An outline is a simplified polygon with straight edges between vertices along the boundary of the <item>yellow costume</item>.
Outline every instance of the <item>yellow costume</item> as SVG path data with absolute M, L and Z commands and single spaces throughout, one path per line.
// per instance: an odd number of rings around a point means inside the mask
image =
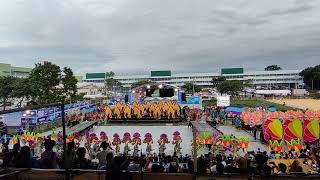
M 136 117 L 137 119 L 141 119 L 142 117 L 140 111 L 141 110 L 137 107 L 133 107 L 133 113 Z
M 127 118 L 131 118 L 131 109 L 129 105 L 125 105 L 124 108 L 124 117 Z
M 159 107 L 156 107 L 153 113 L 155 119 L 161 119 L 161 112 Z
M 121 112 L 119 108 L 118 110 L 117 106 L 114 110 L 114 114 L 116 119 L 120 119 L 121 117 Z
M 105 113 L 106 117 L 105 115 L 106 119 L 111 119 L 112 117 L 112 112 L 109 106 L 106 106 L 105 109 Z

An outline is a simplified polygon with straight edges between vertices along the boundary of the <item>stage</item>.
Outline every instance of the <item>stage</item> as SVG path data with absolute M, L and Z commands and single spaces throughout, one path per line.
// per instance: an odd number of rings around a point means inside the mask
M 144 118 L 140 119 L 114 119 L 107 121 L 110 123 L 153 123 L 157 124 L 162 123 L 174 123 L 174 124 L 182 122 L 182 120 L 180 119 L 168 120 L 170 119 L 158 119 L 160 120 L 154 119 L 149 119 Z
M 99 136 L 100 132 L 103 131 L 107 134 L 109 141 L 112 142 L 113 134 L 118 133 L 121 140 L 125 132 L 129 132 L 131 135 L 131 139 L 133 134 L 137 132 L 140 133 L 142 142 L 146 133 L 151 133 L 153 141 L 152 148 L 153 149 L 152 153 L 158 153 L 159 146 L 157 141 L 159 140 L 161 134 L 165 133 L 168 137 L 170 144 L 166 144 L 166 148 L 165 153 L 171 155 L 173 154 L 174 146 L 171 142 L 172 142 L 173 138 L 173 133 L 178 130 L 182 139 L 181 146 L 182 147 L 181 152 L 183 154 L 191 154 L 191 148 L 192 150 L 191 141 L 193 136 L 192 129 L 185 125 L 178 126 L 170 125 L 144 126 L 126 125 L 127 126 L 121 125 L 112 125 L 110 126 L 94 126 L 90 131 L 90 133 L 95 133 Z M 144 155 L 146 152 L 146 144 L 142 143 L 142 144 L 139 148 Z M 124 144 L 119 145 L 122 153 Z M 133 150 L 133 146 L 130 143 L 129 147 Z

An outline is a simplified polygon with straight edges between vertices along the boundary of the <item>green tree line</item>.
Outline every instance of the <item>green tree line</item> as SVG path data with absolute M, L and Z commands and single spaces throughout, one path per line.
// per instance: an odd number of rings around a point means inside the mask
M 42 63 L 37 63 L 30 73 L 27 78 L 21 78 L 9 76 L 0 76 L 0 97 L 3 106 L 3 110 L 6 110 L 7 102 L 11 103 L 14 99 L 18 101 L 18 107 L 24 101 L 39 105 L 67 101 L 74 101 L 78 98 L 77 93 L 77 80 L 73 73 L 72 68 L 65 67 L 62 69 L 57 65 L 50 62 L 46 62 Z

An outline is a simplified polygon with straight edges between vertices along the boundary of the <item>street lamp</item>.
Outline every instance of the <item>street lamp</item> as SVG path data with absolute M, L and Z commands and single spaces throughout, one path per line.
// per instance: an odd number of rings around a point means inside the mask
M 22 115 L 25 116 L 25 124 L 26 122 L 25 127 L 25 131 L 28 132 L 29 132 L 29 117 L 32 113 L 31 110 L 26 110 L 24 114 Z

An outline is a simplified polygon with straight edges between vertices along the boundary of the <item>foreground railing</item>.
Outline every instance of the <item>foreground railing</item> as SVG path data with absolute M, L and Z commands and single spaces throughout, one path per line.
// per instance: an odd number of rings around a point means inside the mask
M 79 169 L 75 169 L 68 171 L 61 169 L 1 169 L 4 173 L 0 177 L 0 179 L 17 180 L 30 180 L 28 179 L 37 180 L 99 180 L 108 180 L 110 174 L 103 170 L 93 170 Z M 290 180 L 292 179 L 297 180 L 303 178 L 303 179 L 316 180 L 320 179 L 320 175 L 300 174 L 295 174 L 280 176 L 281 175 L 263 176 L 265 177 L 257 176 L 253 176 L 237 174 L 225 174 L 217 176 L 210 174 L 201 174 L 197 175 L 184 173 L 161 173 L 139 172 L 121 172 L 117 177 L 117 179 L 132 180 L 191 180 L 198 179 L 196 180 L 221 179 L 228 179 L 232 180 L 243 179 L 247 179 L 251 177 L 255 179 Z

